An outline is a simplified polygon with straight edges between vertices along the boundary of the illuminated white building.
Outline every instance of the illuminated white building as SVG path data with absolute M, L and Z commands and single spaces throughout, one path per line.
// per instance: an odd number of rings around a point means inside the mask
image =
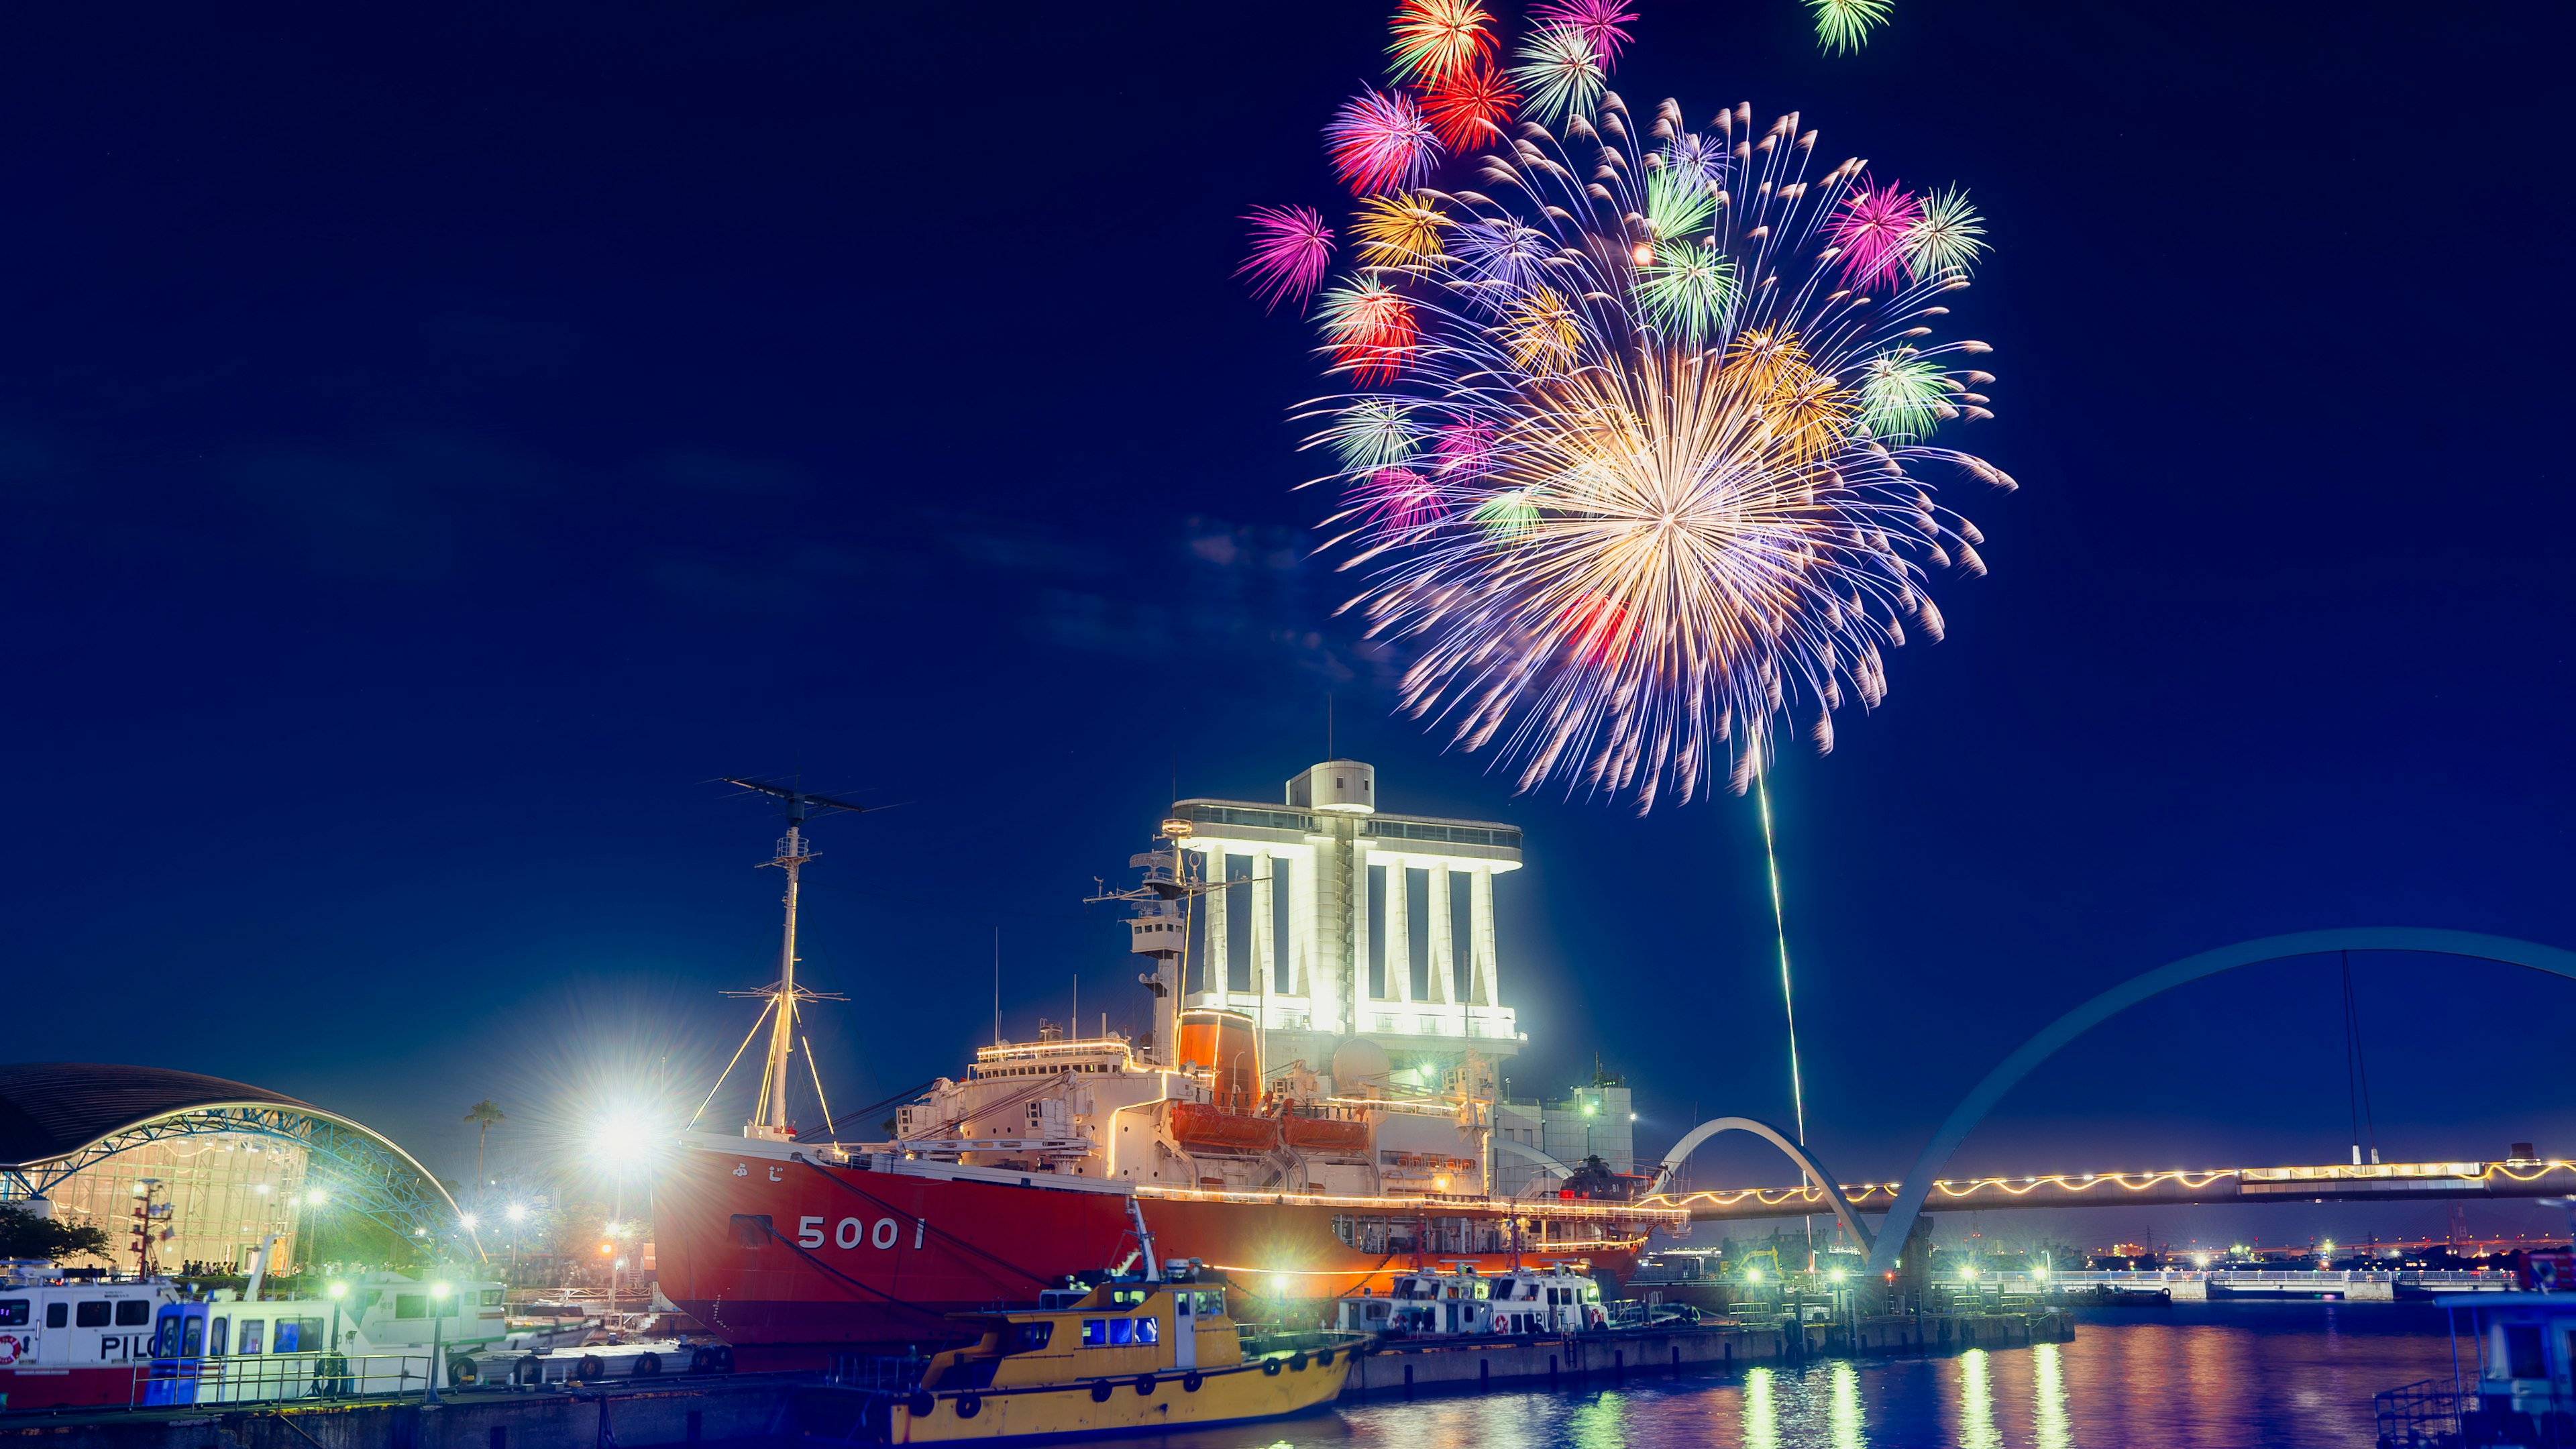
M 1400 815 L 1380 809 L 1374 768 L 1358 761 L 1332 759 L 1289 779 L 1280 804 L 1200 798 L 1176 802 L 1171 814 L 1191 828 L 1182 845 L 1202 857 L 1193 875 L 1228 885 L 1202 897 L 1199 942 L 1184 989 L 1188 1006 L 1231 1007 L 1263 1024 L 1273 1070 L 1301 1058 L 1319 1073 L 1334 1074 L 1336 1047 L 1346 1048 L 1338 1074 L 1348 1076 L 1369 1054 L 1348 1055 L 1349 1038 L 1373 1040 L 1409 1085 L 1490 1097 L 1491 1066 L 1522 1043 L 1512 1008 L 1503 1004 L 1493 896 L 1496 878 L 1521 865 L 1521 831 L 1509 824 Z M 1369 1085 L 1354 1080 L 1336 1085 L 1346 1093 Z

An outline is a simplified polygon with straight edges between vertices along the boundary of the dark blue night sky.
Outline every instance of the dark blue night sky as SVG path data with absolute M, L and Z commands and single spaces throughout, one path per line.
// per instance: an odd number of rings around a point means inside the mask
M 1529 796 L 1389 714 L 1395 667 L 1331 612 L 1351 585 L 1319 560 L 1288 408 L 1316 389 L 1302 325 L 1249 304 L 1231 278 L 1246 205 L 1334 198 L 1316 134 L 1332 102 L 1377 70 L 1378 5 L 884 7 L 844 4 L 21 9 L 0 63 L 0 643 L 6 662 L 8 1057 L 143 1062 L 241 1077 L 343 1108 L 455 1167 L 468 1103 L 495 1095 L 526 1129 L 654 1072 L 703 1092 L 773 968 L 775 819 L 712 778 L 759 773 L 900 808 L 825 824 L 809 902 L 809 977 L 854 999 L 815 1020 L 836 1107 L 954 1070 L 987 1025 L 996 926 L 1008 1022 L 1142 1008 L 1114 917 L 1079 906 L 1180 793 L 1264 797 L 1327 746 L 1377 762 L 1392 807 L 1522 823 L 1533 865 L 1503 888 L 1506 987 L 1535 1039 L 1514 1088 L 1563 1088 L 1600 1060 L 1630 1077 L 1656 1143 L 1699 1114 L 1789 1112 L 1757 820 L 1736 797 L 1638 819 L 1610 804 Z M 1820 58 L 1792 0 L 1646 0 L 1622 94 L 1802 116 L 1882 176 L 1970 187 L 2000 247 L 1959 316 L 1993 346 L 1997 419 L 1973 441 L 2025 487 L 1953 496 L 1987 532 L 1992 577 L 1943 585 L 1949 640 L 1899 651 L 1888 703 L 1776 777 L 1815 1141 L 1845 1176 L 1896 1176 L 1952 1100 L 2029 1031 L 2101 986 L 2191 952 L 2273 932 L 2358 924 L 2444 925 L 2573 946 L 2568 397 L 2563 13 L 2536 8 L 1912 1 L 1859 59 Z M 2335 963 L 2311 959 L 2244 971 L 2133 1012 L 2036 1077 L 1970 1145 L 1961 1165 L 2036 1170 L 2340 1159 L 2350 1134 Z M 2380 1139 L 2390 1159 L 2576 1150 L 2576 1094 L 2562 1070 L 2576 984 L 2446 959 L 2355 961 Z M 1779 1181 L 1786 1167 L 1745 1155 L 1701 1172 Z

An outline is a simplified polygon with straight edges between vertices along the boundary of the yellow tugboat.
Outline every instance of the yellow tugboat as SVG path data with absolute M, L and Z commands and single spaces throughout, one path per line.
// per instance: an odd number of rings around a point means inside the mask
M 1151 1432 L 1291 1415 L 1336 1398 L 1367 1335 L 1313 1331 L 1265 1336 L 1239 1328 L 1229 1313 L 1227 1282 L 1189 1262 L 1158 1269 L 1140 1214 L 1137 1221 L 1143 1273 L 1113 1277 L 1091 1288 L 1049 1291 L 1036 1309 L 951 1315 L 981 1335 L 976 1343 L 935 1354 L 910 1384 L 871 1394 L 858 1426 L 865 1439 L 898 1445 Z
M 1226 1311 L 1224 1284 L 1123 1279 L 1103 1283 L 1072 1305 L 958 1317 L 984 1326 L 980 1342 L 933 1356 L 914 1391 L 890 1403 L 884 1425 L 891 1444 L 914 1444 L 1112 1433 L 1140 1433 L 1292 1414 L 1332 1400 L 1341 1391 L 1358 1337 L 1308 1333 L 1280 1343 L 1246 1342 Z

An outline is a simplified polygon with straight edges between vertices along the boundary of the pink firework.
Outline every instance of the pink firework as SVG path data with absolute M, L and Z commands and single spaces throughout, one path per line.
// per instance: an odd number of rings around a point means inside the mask
M 1325 131 L 1330 152 L 1340 178 L 1360 196 L 1404 189 L 1422 184 L 1439 152 L 1439 144 L 1416 102 L 1406 92 L 1381 93 L 1371 88 L 1342 105 Z
M 1251 223 L 1252 252 L 1236 270 L 1237 277 L 1249 277 L 1255 297 L 1264 301 L 1266 311 L 1291 296 L 1302 306 L 1326 276 L 1333 253 L 1334 233 L 1315 209 L 1303 206 L 1257 207 L 1242 219 Z
M 1605 72 L 1614 64 L 1619 49 L 1631 38 L 1624 26 L 1639 16 L 1624 9 L 1624 0 L 1544 0 L 1531 8 L 1528 19 L 1533 30 L 1556 26 L 1573 27 L 1589 41 Z
M 1842 279 L 1847 286 L 1873 286 L 1899 279 L 1904 272 L 1904 248 L 1909 231 L 1922 220 L 1922 202 L 1892 182 L 1875 190 L 1864 184 L 1847 197 L 1828 225 L 1828 237 L 1841 251 Z
M 1438 471 L 1442 476 L 1463 479 L 1478 477 L 1490 470 L 1497 434 L 1492 425 L 1480 420 L 1470 419 L 1445 423 L 1437 429 L 1433 446 Z
M 1369 519 L 1383 527 L 1406 532 L 1439 521 L 1447 511 L 1437 487 L 1415 470 L 1401 466 L 1378 469 L 1365 484 Z

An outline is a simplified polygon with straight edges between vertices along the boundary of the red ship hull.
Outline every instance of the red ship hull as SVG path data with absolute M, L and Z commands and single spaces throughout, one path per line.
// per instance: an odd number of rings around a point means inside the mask
M 740 1153 L 691 1147 L 657 1198 L 656 1249 L 662 1293 L 733 1345 L 743 1368 L 814 1368 L 833 1352 L 897 1352 L 958 1337 L 946 1314 L 1035 1301 L 1039 1290 L 1117 1265 L 1135 1246 L 1126 1192 L 1092 1180 L 974 1170 L 947 1176 L 917 1164 L 826 1164 L 814 1149 L 748 1142 Z M 1289 1301 L 1326 1299 L 1386 1284 L 1422 1256 L 1504 1270 L 1513 1262 L 1511 1214 L 1549 1209 L 1476 1202 L 1153 1193 L 1137 1197 L 1162 1258 L 1198 1258 L 1263 1296 Z M 1555 1241 L 1520 1240 L 1525 1257 L 1586 1258 L 1597 1272 L 1626 1277 L 1644 1233 L 1640 1225 L 1591 1215 L 1554 1222 Z M 1355 1211 L 1404 1225 L 1407 1238 L 1391 1252 L 1346 1240 Z

